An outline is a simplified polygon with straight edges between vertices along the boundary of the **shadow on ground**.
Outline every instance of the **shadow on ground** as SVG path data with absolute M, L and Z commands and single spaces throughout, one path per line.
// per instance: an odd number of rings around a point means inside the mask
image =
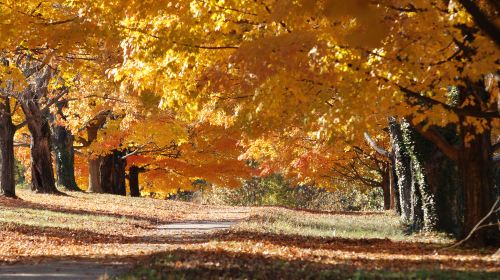
M 143 266 L 137 268 L 129 274 L 117 278 L 120 279 L 425 279 L 499 279 L 500 273 L 467 271 L 452 269 L 441 269 L 438 264 L 425 269 L 408 270 L 408 268 L 390 269 L 386 267 L 374 267 L 366 269 L 355 262 L 347 263 L 333 263 L 327 264 L 310 260 L 287 260 L 274 256 L 255 254 L 218 251 L 207 251 L 178 249 L 168 254 L 156 254 Z

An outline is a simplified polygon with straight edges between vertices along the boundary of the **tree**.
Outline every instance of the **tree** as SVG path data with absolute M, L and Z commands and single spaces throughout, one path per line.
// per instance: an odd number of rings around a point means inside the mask
M 15 98 L 20 106 L 26 119 L 22 124 L 27 124 L 31 134 L 31 155 L 32 189 L 38 192 L 49 193 L 59 193 L 56 188 L 53 173 L 50 142 L 50 129 L 48 121 L 49 111 L 60 98 L 70 92 L 68 85 L 73 82 L 66 77 L 77 72 L 82 75 L 88 67 L 84 64 L 99 59 L 103 66 L 108 65 L 104 61 L 112 58 L 103 46 L 112 41 L 105 33 L 100 25 L 82 18 L 80 8 L 68 3 L 60 3 L 60 1 L 3 1 L 0 5 L 2 43 L 0 45 L 0 51 L 9 61 L 10 68 L 17 68 L 19 73 L 23 73 L 8 81 L 18 87 L 22 84 L 25 88 L 7 93 L 9 98 Z M 10 180 L 8 176 L 3 178 Z M 8 184 L 13 185 L 14 181 Z
M 340 133 L 357 137 L 373 125 L 373 119 L 394 116 L 407 119 L 420 133 L 433 143 L 449 158 L 457 162 L 465 197 L 465 213 L 464 233 L 472 228 L 491 206 L 493 193 L 492 173 L 491 128 L 498 125 L 499 113 L 493 106 L 498 94 L 484 90 L 484 77 L 489 73 L 495 73 L 497 67 L 491 57 L 498 56 L 498 47 L 491 32 L 483 33 L 484 25 L 477 26 L 466 10 L 456 2 L 443 3 L 387 1 L 378 5 L 357 0 L 341 6 L 340 1 L 297 1 L 293 2 L 269 1 L 250 3 L 225 2 L 222 6 L 217 3 L 208 1 L 203 3 L 179 2 L 174 11 L 167 9 L 159 15 L 142 10 L 134 19 L 125 23 L 124 33 L 129 37 L 125 43 L 126 62 L 115 70 L 115 78 L 129 85 L 163 90 L 164 106 L 183 112 L 189 117 L 197 114 L 207 106 L 215 109 L 213 115 L 221 113 L 240 116 L 235 123 L 254 134 L 261 134 L 280 127 L 299 126 L 304 130 L 315 131 L 314 126 L 323 126 L 325 139 Z M 452 147 L 432 127 L 445 125 L 456 122 L 461 134 L 461 145 Z M 457 86 L 463 89 L 462 99 L 457 107 L 445 104 L 448 86 Z M 496 6 L 485 3 L 491 13 L 485 14 L 488 20 L 494 15 Z M 488 235 L 483 232 L 475 237 L 477 242 L 486 241 Z M 160 74 L 156 68 L 143 65 L 164 65 Z M 164 52 L 164 56 L 151 55 Z

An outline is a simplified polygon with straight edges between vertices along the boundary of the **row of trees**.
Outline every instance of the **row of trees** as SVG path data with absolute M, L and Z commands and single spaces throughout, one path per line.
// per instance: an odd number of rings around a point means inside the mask
M 82 0 L 68 2 L 53 0 L 40 3 L 33 1 L 5 1 L 0 5 L 2 20 L 0 50 L 6 61 L 1 78 L 5 101 L 1 132 L 8 147 L 15 130 L 26 124 L 31 133 L 32 181 L 43 190 L 54 190 L 50 169 L 49 121 L 45 114 L 66 95 L 68 102 L 61 117 L 84 152 L 90 154 L 89 174 L 101 174 L 90 179 L 90 190 L 123 193 L 125 159 L 133 169 L 132 183 L 140 171 L 149 170 L 145 175 L 160 178 L 159 173 L 170 175 L 161 179 L 164 183 L 182 181 L 187 185 L 192 177 L 207 178 L 221 184 L 237 185 L 237 178 L 253 173 L 243 161 L 258 162 L 261 175 L 279 171 L 301 183 L 332 187 L 339 180 L 359 181 L 367 185 L 384 187 L 387 208 L 395 208 L 414 229 L 443 229 L 463 235 L 471 229 L 489 212 L 498 194 L 495 189 L 496 153 L 500 125 L 498 80 L 499 30 L 495 20 L 499 12 L 495 1 L 452 0 L 439 2 L 386 0 L 375 3 L 368 1 L 307 0 L 221 1 L 156 1 L 152 2 L 116 1 L 104 3 Z M 490 234 L 485 230 L 473 237 L 476 242 L 489 242 Z M 365 132 L 374 137 L 367 137 L 380 155 L 376 155 L 365 143 Z M 16 124 L 11 121 L 20 107 L 23 113 Z M 9 166 L 8 154 L 2 162 Z M 7 172 L 2 180 L 10 181 Z

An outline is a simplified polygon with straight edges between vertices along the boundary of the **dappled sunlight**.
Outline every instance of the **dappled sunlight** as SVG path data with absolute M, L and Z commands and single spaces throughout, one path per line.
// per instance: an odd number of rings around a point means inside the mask
M 95 261 L 106 263 L 137 263 L 146 265 L 152 260 L 158 273 L 216 273 L 256 272 L 260 264 L 265 274 L 274 269 L 286 275 L 299 268 L 305 273 L 313 273 L 317 270 L 343 273 L 361 268 L 366 271 L 407 271 L 428 270 L 483 271 L 498 272 L 498 257 L 493 256 L 494 249 L 483 250 L 443 249 L 442 241 L 429 239 L 420 241 L 405 235 L 396 217 L 390 213 L 330 213 L 294 210 L 275 207 L 241 207 L 199 206 L 194 204 L 170 201 L 155 201 L 155 206 L 162 210 L 156 220 L 142 218 L 141 212 L 133 214 L 136 200 L 132 198 L 120 198 L 120 202 L 100 216 L 93 207 L 107 200 L 105 195 L 96 202 L 91 199 L 96 194 L 80 194 L 65 197 L 29 194 L 22 200 L 0 200 L 1 218 L 0 262 L 9 263 L 46 262 L 62 260 Z M 36 200 L 43 197 L 49 210 L 41 210 L 38 204 L 31 202 L 25 198 Z M 173 208 L 187 215 L 169 217 L 165 209 Z M 160 259 L 169 254 L 173 260 L 155 264 Z M 15 215 L 12 211 L 17 204 L 24 210 Z M 235 223 L 240 223 L 228 229 L 223 229 Z M 123 217 L 119 213 L 129 213 Z M 75 200 L 83 202 L 74 204 Z

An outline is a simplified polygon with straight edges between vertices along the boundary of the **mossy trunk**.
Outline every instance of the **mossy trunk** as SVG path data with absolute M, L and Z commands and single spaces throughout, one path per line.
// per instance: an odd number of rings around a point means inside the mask
M 437 217 L 434 195 L 431 190 L 427 179 L 428 175 L 427 171 L 424 167 L 426 162 L 430 159 L 429 155 L 432 150 L 433 145 L 424 138 L 419 133 L 415 131 L 407 121 L 402 121 L 401 128 L 402 128 L 404 145 L 407 152 L 411 160 L 411 221 L 412 229 L 416 231 L 420 230 L 431 231 L 436 229 Z
M 397 185 L 399 197 L 400 211 L 403 222 L 407 223 L 411 223 L 411 184 L 412 180 L 411 175 L 411 160 L 405 148 L 401 127 L 395 118 L 390 118 L 389 123 L 389 127 L 391 139 L 391 143 L 394 156 L 394 166 L 397 179 Z
M 67 106 L 67 102 L 61 101 L 56 103 L 57 109 L 57 113 L 53 115 L 51 119 L 52 133 L 52 142 L 55 155 L 55 161 L 57 180 L 57 186 L 64 188 L 71 191 L 81 191 L 77 185 L 75 177 L 74 161 L 75 157 L 73 143 L 74 145 L 74 137 L 71 132 L 64 126 L 60 125 L 57 121 L 60 119 L 64 120 L 66 119 L 63 113 L 63 109 Z
M 15 188 L 15 169 L 14 146 L 14 140 L 15 128 L 12 122 L 10 106 L 8 97 L 0 102 L 0 175 L 0 196 L 12 197 L 12 198 L 16 197 Z
M 64 126 L 54 125 L 53 128 L 53 146 L 55 154 L 55 158 L 57 179 L 57 185 L 71 191 L 81 191 L 77 185 L 75 177 L 74 166 L 74 147 L 73 149 L 74 138 L 70 131 L 68 131 Z

